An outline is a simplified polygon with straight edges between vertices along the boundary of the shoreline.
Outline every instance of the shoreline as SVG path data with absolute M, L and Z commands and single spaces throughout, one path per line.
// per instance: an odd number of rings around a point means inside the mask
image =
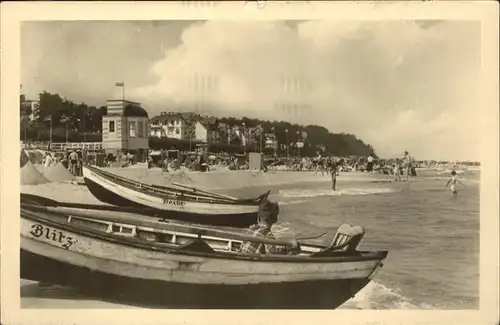
M 315 175 L 313 171 L 270 171 L 266 172 L 246 170 L 238 171 L 232 171 L 225 168 L 217 168 L 208 172 L 179 171 L 173 172 L 163 172 L 158 168 L 149 169 L 135 168 L 115 168 L 109 167 L 102 169 L 110 172 L 125 177 L 137 180 L 145 183 L 159 185 L 168 185 L 174 182 L 189 186 L 199 187 L 200 189 L 213 190 L 233 190 L 245 187 L 255 187 L 284 185 L 298 183 L 331 182 L 331 179 L 326 172 L 323 176 L 319 173 Z M 369 176 L 368 173 L 354 172 L 341 172 L 337 179 L 338 184 L 344 181 L 360 181 L 372 179 L 380 180 L 391 179 L 388 175 L 376 175 Z
M 245 171 L 216 170 L 208 172 L 177 172 L 171 173 L 163 172 L 159 169 L 125 168 L 103 168 L 107 171 L 148 184 L 159 185 L 167 185 L 177 183 L 205 190 L 227 192 L 244 188 L 254 188 L 306 183 L 328 183 L 332 181 L 329 176 L 306 171 L 301 172 L 287 171 L 279 171 L 268 173 Z M 95 198 L 84 184 L 76 184 L 66 181 L 64 182 L 52 182 L 35 185 L 21 185 L 21 192 L 31 194 L 43 196 L 60 201 L 93 204 L 104 204 Z M 374 175 L 370 176 L 366 173 L 349 172 L 338 175 L 336 184 L 340 185 L 345 182 L 355 182 L 389 180 L 393 179 L 387 175 Z

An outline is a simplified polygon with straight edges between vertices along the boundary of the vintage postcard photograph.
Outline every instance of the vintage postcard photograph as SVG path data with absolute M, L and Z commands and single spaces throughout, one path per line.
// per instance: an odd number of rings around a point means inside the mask
M 321 322 L 353 323 L 492 324 L 498 321 L 498 32 L 498 8 L 492 3 L 338 3 L 242 1 L 185 1 L 153 4 L 115 3 L 8 3 L 2 6 L 2 321 L 7 324 L 154 323 L 208 323 Z

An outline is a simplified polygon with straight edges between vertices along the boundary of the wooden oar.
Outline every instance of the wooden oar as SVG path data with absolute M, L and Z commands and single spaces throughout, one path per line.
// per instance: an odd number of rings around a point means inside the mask
M 233 232 L 207 228 L 193 225 L 187 225 L 170 222 L 166 223 L 156 219 L 159 221 L 148 220 L 129 214 L 123 214 L 119 216 L 115 213 L 94 210 L 82 209 L 76 209 L 60 207 L 46 207 L 34 205 L 24 204 L 21 207 L 27 209 L 34 211 L 38 211 L 67 216 L 73 216 L 94 219 L 98 219 L 104 221 L 122 223 L 127 223 L 134 225 L 159 229 L 195 234 L 199 236 L 210 236 L 243 241 L 291 247 L 294 246 L 294 241 L 283 240 L 252 236 Z
M 238 198 L 221 194 L 207 191 L 185 185 L 179 183 L 173 182 L 172 184 L 176 186 L 184 188 L 189 189 L 195 193 L 199 193 L 211 195 L 215 197 L 226 198 L 224 199 L 234 200 L 238 200 Z
M 71 202 L 60 202 L 43 197 L 38 196 L 30 194 L 21 193 L 21 205 L 26 204 L 30 204 L 46 206 L 59 207 L 81 209 L 88 209 L 102 211 L 107 211 L 121 213 L 126 213 L 139 214 L 149 216 L 162 216 L 169 215 L 167 211 L 155 208 L 145 207 L 124 207 L 108 205 L 98 204 L 75 203 Z
M 26 205 L 44 206 L 59 207 L 79 209 L 86 209 L 102 211 L 107 211 L 119 213 L 128 213 L 146 215 L 150 216 L 168 213 L 165 211 L 153 208 L 124 207 L 108 205 L 98 204 L 75 203 L 71 202 L 60 202 L 50 199 L 29 194 L 21 193 L 21 206 Z
M 295 239 L 300 240 L 307 240 L 316 239 L 322 237 L 328 233 L 326 232 L 324 232 L 318 235 L 311 236 L 305 237 L 298 237 Z
M 48 206 L 65 208 L 82 209 L 102 211 L 106 211 L 118 213 L 125 213 L 138 214 L 142 215 L 151 216 L 163 214 L 168 213 L 165 211 L 152 208 L 144 208 L 128 207 L 110 206 L 94 204 L 72 203 L 62 203 L 57 205 L 46 205 Z M 21 202 L 21 206 L 26 205 Z
M 179 190 L 175 188 L 169 188 L 173 191 L 177 191 L 175 192 L 174 192 L 173 196 L 178 199 L 190 198 L 190 201 L 195 201 L 200 199 L 203 200 L 213 201 L 217 201 L 217 203 L 221 203 L 225 204 L 227 203 L 232 204 L 236 202 L 235 200 L 227 199 L 211 195 L 201 193 L 197 193 L 192 191 L 187 191 Z M 160 191 L 165 191 L 165 189 L 169 190 L 168 189 L 167 187 L 156 185 L 149 185 L 152 187 L 159 190 Z M 152 192 L 156 192 L 156 189 L 155 191 Z

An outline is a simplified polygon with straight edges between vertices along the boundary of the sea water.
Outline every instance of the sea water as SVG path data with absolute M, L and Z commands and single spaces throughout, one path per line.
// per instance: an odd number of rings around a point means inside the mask
M 423 173 L 408 182 L 392 182 L 373 179 L 360 182 L 342 182 L 342 173 L 337 179 L 337 191 L 333 191 L 328 183 L 295 184 L 275 187 L 270 199 L 280 202 L 280 221 L 274 228 L 274 233 L 300 237 L 328 232 L 325 236 L 313 241 L 329 244 L 338 225 L 344 223 L 366 227 L 366 234 L 359 248 L 369 250 L 388 250 L 389 254 L 384 266 L 372 282 L 352 299 L 339 308 L 349 309 L 479 309 L 479 215 L 480 209 L 479 172 L 473 171 L 460 176 L 466 187 L 459 185 L 458 195 L 453 197 L 450 190 L 444 188 L 448 178 L 431 173 Z

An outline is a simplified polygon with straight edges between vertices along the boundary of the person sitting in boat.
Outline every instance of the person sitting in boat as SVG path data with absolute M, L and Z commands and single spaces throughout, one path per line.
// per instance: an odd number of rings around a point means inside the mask
M 265 237 L 271 239 L 275 238 L 271 230 L 272 225 L 277 222 L 279 213 L 279 207 L 278 203 L 272 202 L 266 199 L 261 205 L 258 217 L 258 224 L 253 225 L 247 230 L 247 235 L 250 235 L 260 237 Z M 292 248 L 284 246 L 275 245 L 252 242 L 244 242 L 241 247 L 241 252 L 251 254 L 298 254 L 301 250 L 298 242 L 294 240 Z

